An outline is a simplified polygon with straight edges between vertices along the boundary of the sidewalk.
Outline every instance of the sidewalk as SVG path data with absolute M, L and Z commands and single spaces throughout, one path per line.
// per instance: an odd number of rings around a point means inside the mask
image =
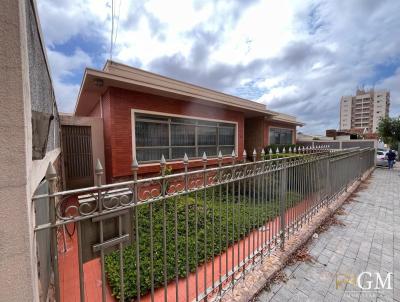
M 381 301 L 400 301 L 400 183 L 399 168 L 391 171 L 385 169 L 378 168 L 373 173 L 366 188 L 358 192 L 351 203 L 344 205 L 345 215 L 337 216 L 346 226 L 333 226 L 323 233 L 309 245 L 310 254 L 316 259 L 314 263 L 299 262 L 284 269 L 288 279 L 286 283 L 282 282 L 272 285 L 270 291 L 266 290 L 260 293 L 256 301 Z M 385 282 L 383 290 L 381 283 L 376 278 L 379 272 L 384 283 L 388 273 L 393 273 L 389 282 Z M 357 279 L 361 272 L 365 272 L 360 279 L 361 285 L 366 289 L 370 284 L 371 290 L 362 289 L 358 286 Z M 375 290 L 378 285 L 379 289 Z

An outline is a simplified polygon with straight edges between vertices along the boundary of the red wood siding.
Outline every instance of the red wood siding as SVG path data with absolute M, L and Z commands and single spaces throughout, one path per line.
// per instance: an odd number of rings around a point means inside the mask
M 244 117 L 243 113 L 205 105 L 158 96 L 116 88 L 110 88 L 103 97 L 104 136 L 105 144 L 105 151 L 107 174 L 107 181 L 109 182 L 116 178 L 131 176 L 132 148 L 132 140 L 131 109 L 145 110 L 168 114 L 172 114 L 185 115 L 202 118 L 224 120 L 238 123 L 238 152 L 240 156 L 243 152 L 244 136 Z M 144 165 L 139 171 L 139 173 L 158 173 L 160 168 L 158 164 Z M 201 161 L 192 162 L 190 166 L 202 166 Z M 181 164 L 179 163 L 170 163 L 173 168 L 181 168 Z
M 245 121 L 245 137 L 244 142 L 247 154 L 251 157 L 254 150 L 255 148 L 257 152 L 257 153 L 261 152 L 261 149 L 265 147 L 263 140 L 264 135 L 263 128 L 264 122 L 264 117 L 256 117 L 254 118 L 247 118 Z
M 100 102 L 97 102 L 97 103 L 90 113 L 89 116 L 96 117 L 101 117 L 101 113 Z
M 296 126 L 291 124 L 287 124 L 282 122 L 274 122 L 266 120 L 264 124 L 264 146 L 270 145 L 269 144 L 269 130 L 271 127 L 274 128 L 284 128 L 293 130 L 292 140 L 292 144 L 295 144 L 296 142 Z
M 101 105 L 102 103 L 103 117 L 103 123 L 104 145 L 105 164 L 106 168 L 106 179 L 107 183 L 111 182 L 112 176 L 112 157 L 113 153 L 112 146 L 112 136 L 111 113 L 111 104 L 110 95 L 109 91 L 105 91 L 107 92 L 102 96 L 102 100 Z

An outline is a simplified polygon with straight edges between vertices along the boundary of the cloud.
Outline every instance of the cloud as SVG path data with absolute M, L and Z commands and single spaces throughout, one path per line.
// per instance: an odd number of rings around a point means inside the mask
M 51 66 L 51 73 L 57 102 L 60 112 L 72 112 L 74 108 L 80 85 L 80 76 L 83 72 L 85 67 L 94 65 L 92 59 L 87 53 L 78 48 L 70 55 L 66 55 L 61 52 L 47 49 L 48 58 Z
M 398 68 L 395 73 L 391 76 L 380 81 L 376 84 L 376 88 L 381 88 L 390 90 L 391 94 L 391 115 L 394 116 L 400 116 L 400 68 Z
M 57 79 L 53 81 L 53 83 L 59 112 L 69 113 L 74 111 L 76 100 L 77 95 L 79 91 L 80 85 L 78 84 L 67 83 L 60 81 Z
M 391 89 L 393 115 L 400 112 L 400 73 L 399 69 L 400 45 L 400 19 L 396 12 L 400 11 L 400 1 L 382 0 L 339 0 L 335 1 L 321 0 L 240 1 L 236 0 L 217 1 L 205 0 L 151 0 L 135 1 L 115 0 L 117 16 L 118 34 L 113 54 L 115 60 L 185 81 L 245 97 L 265 103 L 269 108 L 297 116 L 307 124 L 302 132 L 323 133 L 326 128 L 337 128 L 339 120 L 339 102 L 341 95 L 353 94 L 357 86 L 364 84 Z M 69 108 L 79 85 L 78 76 L 86 64 L 102 66 L 109 53 L 111 22 L 110 0 L 82 0 L 60 1 L 40 0 L 38 6 L 47 43 L 59 101 Z M 100 56 L 82 45 L 79 41 L 99 41 Z M 381 66 L 390 66 L 389 72 L 380 72 Z M 65 44 L 72 44 L 73 51 L 63 49 Z
M 109 1 L 105 0 L 39 0 L 38 5 L 41 25 L 44 32 L 47 45 L 53 46 L 58 44 L 62 44 L 79 35 L 88 38 L 99 38 L 103 36 L 104 32 L 109 32 L 110 24 L 106 21 L 110 19 L 111 13 L 109 6 Z
M 60 79 L 70 77 L 74 75 L 78 71 L 82 71 L 86 67 L 92 66 L 93 64 L 92 58 L 85 52 L 80 49 L 81 48 L 76 48 L 72 55 L 67 55 L 59 51 L 55 51 L 51 49 L 47 49 L 47 53 L 49 60 L 51 64 L 52 76 Z

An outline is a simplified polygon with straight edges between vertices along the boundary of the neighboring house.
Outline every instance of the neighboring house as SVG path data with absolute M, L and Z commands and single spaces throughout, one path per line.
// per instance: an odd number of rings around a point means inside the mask
M 103 70 L 86 69 L 80 90 L 74 114 L 65 124 L 72 125 L 74 120 L 86 119 L 89 126 L 91 119 L 103 120 L 105 169 L 107 182 L 112 182 L 131 176 L 131 165 L 133 158 L 137 159 L 140 165 L 139 173 L 158 173 L 160 160 L 163 154 L 172 169 L 182 169 L 182 159 L 186 153 L 191 161 L 189 166 L 193 167 L 202 165 L 201 157 L 205 151 L 208 158 L 208 164 L 215 164 L 219 151 L 225 156 L 230 156 L 234 150 L 240 160 L 244 150 L 251 156 L 255 148 L 259 154 L 261 149 L 270 144 L 291 144 L 296 142 L 296 127 L 302 124 L 293 117 L 268 110 L 265 105 L 169 78 L 108 60 Z M 92 142 L 99 140 L 92 133 Z M 91 157 L 90 162 L 96 162 Z M 101 154 L 102 150 L 96 152 Z

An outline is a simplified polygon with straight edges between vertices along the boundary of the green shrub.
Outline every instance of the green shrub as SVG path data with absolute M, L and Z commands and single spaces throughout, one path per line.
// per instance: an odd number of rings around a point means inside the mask
M 186 219 L 185 213 L 187 204 L 188 210 L 188 254 L 189 272 L 193 272 L 199 264 L 206 262 L 214 255 L 218 255 L 222 253 L 231 245 L 253 229 L 259 227 L 279 213 L 279 203 L 270 201 L 266 204 L 261 204 L 241 195 L 239 205 L 237 193 L 232 201 L 232 192 L 225 190 L 221 190 L 221 200 L 219 197 L 220 191 L 208 189 L 205 204 L 203 197 L 203 192 L 194 193 L 184 196 L 166 199 L 166 254 L 167 282 L 175 278 L 175 268 L 177 268 L 179 277 L 186 277 Z M 139 219 L 140 284 L 141 295 L 148 293 L 151 289 L 150 250 L 150 205 L 142 205 L 137 208 Z M 163 234 L 163 201 L 153 204 L 153 248 L 154 282 L 155 288 L 162 286 L 164 281 L 163 265 L 164 261 Z M 124 249 L 123 255 L 124 261 L 124 283 L 126 300 L 130 301 L 137 296 L 136 283 L 136 244 L 135 239 L 132 244 Z M 111 287 L 113 295 L 119 298 L 120 293 L 119 256 L 119 251 L 115 251 L 105 257 L 105 265 L 108 281 Z M 175 210 L 177 217 L 177 260 L 175 256 Z M 196 239 L 196 224 L 197 226 L 197 242 Z M 197 245 L 197 260 L 196 257 L 196 243 Z M 212 224 L 214 219 L 214 229 Z
M 299 156 L 299 154 L 293 153 L 281 153 L 279 154 L 265 154 L 265 156 L 264 156 L 266 160 L 271 159 L 284 158 L 288 157 Z
M 269 150 L 272 149 L 273 153 L 274 154 L 275 154 L 277 149 L 279 149 L 279 152 L 282 153 L 284 148 L 286 152 L 289 152 L 290 147 L 293 151 L 294 147 L 297 147 L 298 149 L 298 146 L 294 144 L 279 145 L 275 144 L 271 144 L 271 145 L 266 146 L 264 150 L 266 154 L 269 154 Z

